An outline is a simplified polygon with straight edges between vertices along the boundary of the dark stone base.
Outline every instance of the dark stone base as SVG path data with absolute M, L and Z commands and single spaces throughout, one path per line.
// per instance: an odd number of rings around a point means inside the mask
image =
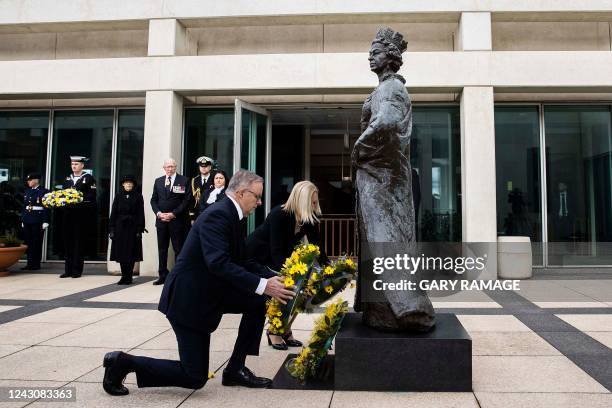
M 303 384 L 291 376 L 285 368 L 285 364 L 292 358 L 296 357 L 298 354 L 289 354 L 273 379 L 273 384 L 271 388 L 275 389 L 324 390 L 334 390 L 334 355 L 328 355 L 322 363 L 319 378 L 309 379 Z
M 360 313 L 350 313 L 345 318 L 335 340 L 335 374 L 334 389 L 339 390 L 380 391 L 426 391 L 451 392 L 472 391 L 472 356 L 471 339 L 454 314 L 436 314 L 436 324 L 432 331 L 425 333 L 387 333 L 374 330 L 362 324 Z

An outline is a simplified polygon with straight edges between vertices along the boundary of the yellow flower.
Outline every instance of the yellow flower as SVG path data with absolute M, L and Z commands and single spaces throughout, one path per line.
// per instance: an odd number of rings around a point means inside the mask
M 330 275 L 334 274 L 335 271 L 333 267 L 329 266 L 327 266 L 324 270 L 324 274 L 326 275 Z
M 313 272 L 311 276 L 311 278 L 314 282 L 315 281 L 318 279 L 318 274 L 315 272 Z
M 286 287 L 290 287 L 294 285 L 295 283 L 295 281 L 290 277 L 286 277 L 284 282 L 285 286 Z
M 351 267 L 352 269 L 355 265 L 355 264 L 351 259 L 347 259 L 346 262 L 347 266 Z
M 333 291 L 333 287 L 328 285 L 328 287 L 327 285 L 324 289 L 327 293 L 331 294 Z

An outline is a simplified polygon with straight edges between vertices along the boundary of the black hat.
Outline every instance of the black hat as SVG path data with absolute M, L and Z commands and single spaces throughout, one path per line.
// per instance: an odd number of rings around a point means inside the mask
M 86 163 L 90 159 L 84 156 L 72 156 L 71 154 L 70 158 L 71 162 L 79 162 Z
M 121 182 L 120 183 L 122 184 L 126 182 L 130 182 L 134 184 L 135 187 L 137 185 L 137 181 L 134 175 L 125 175 L 121 178 Z
M 38 179 L 40 180 L 42 178 L 40 173 L 36 172 L 32 172 L 32 173 L 27 174 L 26 179 L 26 181 L 29 181 L 34 179 Z

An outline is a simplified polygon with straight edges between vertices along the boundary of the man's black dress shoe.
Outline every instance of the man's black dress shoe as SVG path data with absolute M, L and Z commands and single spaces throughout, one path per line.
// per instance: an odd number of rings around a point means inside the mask
M 76 274 L 72 275 L 72 278 L 79 278 L 83 275 L 81 274 Z
M 153 285 L 163 285 L 165 283 L 165 279 L 163 279 L 159 278 L 159 279 L 153 282 Z
M 251 388 L 269 388 L 272 384 L 272 380 L 262 377 L 258 377 L 253 374 L 247 367 L 243 367 L 243 368 L 237 371 L 230 372 L 226 369 L 224 369 L 222 377 L 222 384 L 225 386 L 243 386 Z
M 32 270 L 38 270 L 42 269 L 38 266 L 32 266 L 34 267 L 30 267 L 27 269 Z
M 64 273 L 59 276 L 61 278 L 65 278 L 72 277 L 72 274 L 66 273 Z
M 31 267 L 27 265 L 19 269 L 22 270 L 32 270 L 32 267 Z
M 105 355 L 103 361 L 103 365 L 105 369 L 103 381 L 103 388 L 108 394 L 116 396 L 127 395 L 130 391 L 122 384 L 126 376 L 130 371 L 128 368 L 128 363 L 124 353 L 120 351 L 113 351 L 115 352 L 110 352 Z

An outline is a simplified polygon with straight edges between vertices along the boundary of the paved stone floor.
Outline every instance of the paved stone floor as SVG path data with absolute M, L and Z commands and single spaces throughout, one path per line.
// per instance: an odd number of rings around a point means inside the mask
M 460 407 L 612 407 L 612 273 L 594 273 L 584 270 L 573 273 L 541 274 L 533 280 L 523 281 L 519 292 L 466 292 L 443 296 L 432 294 L 437 311 L 456 313 L 473 340 L 473 393 L 429 393 L 256 390 L 221 386 L 220 373 L 228 358 L 236 337 L 239 315 L 226 315 L 211 341 L 211 369 L 219 373 L 203 389 L 196 391 L 172 388 L 138 390 L 133 374 L 126 379 L 131 394 L 125 397 L 109 397 L 101 388 L 103 353 L 118 349 L 153 357 L 178 358 L 175 339 L 167 321 L 155 308 L 162 288 L 151 285 L 151 278 L 139 277 L 131 287 L 115 286 L 117 278 L 100 272 L 96 267 L 88 266 L 82 279 L 58 279 L 55 273 L 30 274 L 16 273 L 0 278 L 0 387 L 76 387 L 77 402 L 53 403 L 40 401 L 0 402 L 0 407 L 39 406 L 60 407 L 273 407 Z M 259 375 L 273 377 L 287 353 L 270 350 L 262 338 L 260 357 L 248 359 L 247 365 Z M 317 314 L 298 316 L 293 327 L 297 338 L 307 340 Z M 344 293 L 342 297 L 351 301 L 352 293 Z

